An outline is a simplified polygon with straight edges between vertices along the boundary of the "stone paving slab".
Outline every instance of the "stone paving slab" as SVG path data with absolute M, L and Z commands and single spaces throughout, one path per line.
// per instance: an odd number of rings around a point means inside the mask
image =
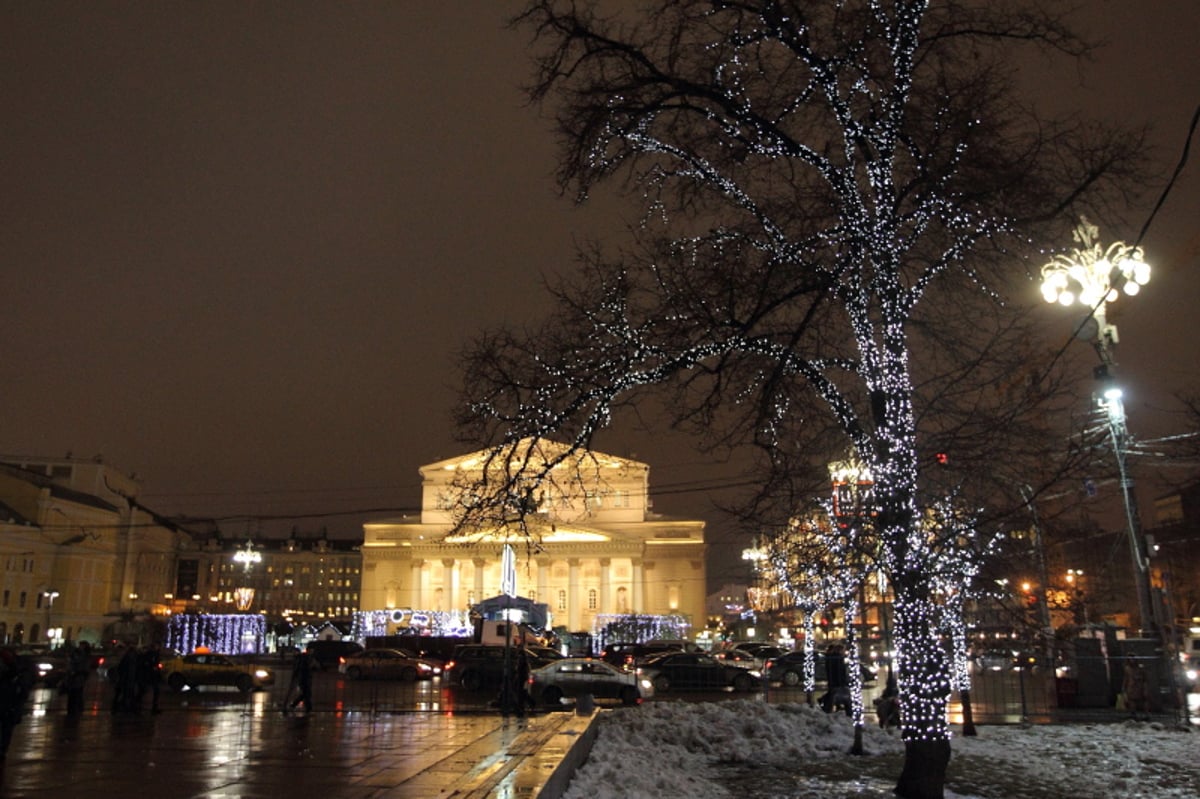
M 139 799 L 144 796 L 177 799 L 254 799 L 287 795 L 318 799 L 515 799 L 557 799 L 594 736 L 587 734 L 594 718 L 556 712 L 518 720 L 489 713 L 375 713 L 331 711 L 283 715 L 264 695 L 261 700 L 227 706 L 172 707 L 159 714 L 115 715 L 92 703 L 81 718 L 70 719 L 52 703 L 38 706 L 18 726 L 0 778 L 0 796 L 42 799 L 83 796 L 93 799 Z

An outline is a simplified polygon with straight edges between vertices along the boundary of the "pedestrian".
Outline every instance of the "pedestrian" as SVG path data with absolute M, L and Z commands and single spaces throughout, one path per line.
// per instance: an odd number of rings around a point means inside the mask
M 848 683 L 848 674 L 845 659 L 844 651 L 840 645 L 830 645 L 826 652 L 826 665 L 827 691 L 820 701 L 823 710 L 828 713 L 832 712 L 840 707 L 850 713 Z
M 111 709 L 111 713 L 136 712 L 137 708 L 137 652 L 133 646 L 126 646 L 121 654 L 114 671 L 110 670 L 113 681 L 113 697 Z
M 528 690 L 528 682 L 531 669 L 527 651 L 522 647 L 518 653 L 512 693 L 516 706 L 516 713 L 517 717 L 523 717 L 527 708 L 532 711 L 534 705 L 532 698 Z
M 302 704 L 306 712 L 312 712 L 312 672 L 314 667 L 312 655 L 307 648 L 298 652 L 294 659 L 291 679 L 284 703 L 284 713 Z M 298 690 L 298 695 L 292 700 L 292 693 Z
M 67 715 L 71 717 L 77 717 L 83 714 L 84 706 L 83 694 L 86 683 L 90 675 L 91 667 L 91 646 L 87 641 L 82 641 L 72 648 L 68 657 L 67 670 L 65 678 L 65 689 L 67 697 Z
M 0 651 L 0 768 L 2 768 L 16 727 L 23 715 L 25 699 L 32 684 L 32 670 L 17 655 L 11 647 L 2 647 Z
M 1147 681 L 1145 668 L 1143 664 L 1135 664 L 1130 660 L 1125 661 L 1122 691 L 1124 695 L 1126 709 L 1130 711 L 1132 719 L 1137 720 L 1143 716 L 1148 721 L 1150 717 L 1149 713 Z
M 139 710 L 143 704 L 146 692 L 151 695 L 151 714 L 160 714 L 159 702 L 160 688 L 162 679 L 160 650 L 156 644 L 151 643 L 139 653 L 137 663 L 137 694 L 136 705 Z
M 875 705 L 880 727 L 886 729 L 893 726 L 897 727 L 901 724 L 900 715 L 900 707 L 898 685 L 895 673 L 889 672 L 884 691 L 875 701 Z

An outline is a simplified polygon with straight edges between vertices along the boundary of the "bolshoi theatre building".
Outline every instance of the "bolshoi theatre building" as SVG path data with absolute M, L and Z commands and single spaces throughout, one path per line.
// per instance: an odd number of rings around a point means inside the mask
M 703 629 L 705 618 L 705 548 L 703 520 L 665 518 L 650 511 L 648 464 L 592 451 L 557 465 L 541 496 L 530 537 L 518 539 L 485 529 L 466 535 L 453 535 L 455 495 L 482 478 L 488 454 L 486 450 L 421 466 L 422 498 L 420 515 L 369 521 L 363 525 L 361 608 L 464 612 L 482 600 L 501 594 L 505 543 L 515 555 L 516 594 L 548 606 L 551 626 L 590 632 L 598 618 L 631 614 L 681 616 L 690 621 L 693 633 Z M 560 445 L 544 442 L 537 446 L 544 454 Z

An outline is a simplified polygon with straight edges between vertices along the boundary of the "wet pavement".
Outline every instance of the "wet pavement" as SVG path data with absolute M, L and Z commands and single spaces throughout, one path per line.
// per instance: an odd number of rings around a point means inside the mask
M 162 713 L 111 714 L 103 692 L 92 688 L 83 717 L 67 718 L 64 699 L 42 688 L 33 693 L 30 711 L 17 727 L 0 780 L 0 797 L 75 797 L 126 799 L 146 795 L 176 799 L 238 797 L 242 799 L 298 794 L 308 797 L 357 797 L 377 799 L 556 797 L 569 773 L 572 746 L 583 740 L 591 718 L 563 712 L 516 719 L 485 711 L 425 711 L 385 712 L 335 709 L 282 713 L 273 693 L 164 696 Z

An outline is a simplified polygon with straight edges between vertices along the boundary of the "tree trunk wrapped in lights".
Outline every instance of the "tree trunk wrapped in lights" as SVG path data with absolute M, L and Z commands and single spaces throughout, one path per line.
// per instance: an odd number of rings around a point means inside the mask
M 1086 50 L 1044 0 L 1018 0 L 998 6 L 912 0 L 850 0 L 846 2 L 653 0 L 643 6 L 581 0 L 534 0 L 515 22 L 533 34 L 536 72 L 529 92 L 555 116 L 562 144 L 560 185 L 583 199 L 602 183 L 626 189 L 645 211 L 632 245 L 615 257 L 598 249 L 580 252 L 580 275 L 553 288 L 560 307 L 545 323 L 520 331 L 490 330 L 465 354 L 463 436 L 513 452 L 519 441 L 550 437 L 583 451 L 621 409 L 660 388 L 673 425 L 700 433 L 712 447 L 758 447 L 777 475 L 781 464 L 799 461 L 821 423 L 873 470 L 879 515 L 875 526 L 896 594 L 896 640 L 908 755 L 896 793 L 905 797 L 940 797 L 949 753 L 946 658 L 938 637 L 931 556 L 919 533 L 922 456 L 918 447 L 952 443 L 963 461 L 983 463 L 999 435 L 1013 435 L 1046 418 L 1046 374 L 1010 393 L 997 392 L 997 376 L 1019 373 L 1029 338 L 1002 293 L 1020 275 L 1019 256 L 1069 222 L 1068 206 L 1110 197 L 1137 137 L 1025 117 L 1012 96 L 1012 46 L 1042 47 L 1076 56 Z M 462 525 L 520 518 L 536 509 L 538 484 L 548 469 L 526 463 L 462 504 Z M 1077 133 L 1101 133 L 1085 144 Z M 981 429 L 980 418 L 1004 421 Z

